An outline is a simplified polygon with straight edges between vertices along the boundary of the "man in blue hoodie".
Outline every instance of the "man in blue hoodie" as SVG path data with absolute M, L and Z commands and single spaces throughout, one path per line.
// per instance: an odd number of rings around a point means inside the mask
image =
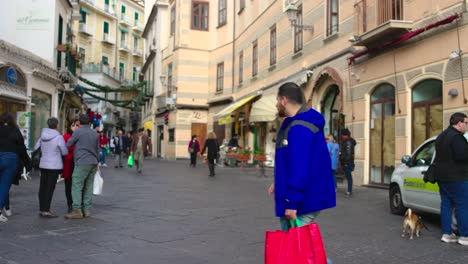
M 294 83 L 285 83 L 279 89 L 277 99 L 278 114 L 280 118 L 285 118 L 277 135 L 275 163 L 275 181 L 269 189 L 270 194 L 275 193 L 276 216 L 280 217 L 281 229 L 287 231 L 289 227 L 289 221 L 298 218 L 304 225 L 313 222 L 321 210 L 337 206 L 334 188 L 333 177 L 331 171 L 331 162 L 323 130 L 325 123 L 324 117 L 315 110 L 306 108 L 304 95 L 300 87 Z

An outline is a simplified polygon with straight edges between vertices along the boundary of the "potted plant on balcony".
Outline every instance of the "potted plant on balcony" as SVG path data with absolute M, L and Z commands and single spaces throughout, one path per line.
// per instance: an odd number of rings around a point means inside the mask
M 61 52 L 65 52 L 67 50 L 65 45 L 67 44 L 58 44 L 56 48 L 57 51 Z

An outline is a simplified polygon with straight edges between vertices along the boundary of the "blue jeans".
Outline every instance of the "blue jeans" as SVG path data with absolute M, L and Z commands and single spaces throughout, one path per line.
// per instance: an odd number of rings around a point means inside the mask
M 100 157 L 99 162 L 102 163 L 106 163 L 106 160 L 107 152 L 106 148 L 100 148 Z
M 439 187 L 441 200 L 441 221 L 443 234 L 452 234 L 451 222 L 452 224 L 452 216 L 453 208 L 456 207 L 456 216 L 458 227 L 459 232 L 461 237 L 468 237 L 468 180 L 463 182 L 443 183 L 439 183 Z
M 343 164 L 342 166 L 345 176 L 347 180 L 347 192 L 352 193 L 353 180 L 352 175 L 352 171 L 353 171 L 355 166 L 354 163 L 350 163 L 348 164 Z
M 13 178 L 17 172 L 18 160 L 17 154 L 13 152 L 0 152 L 0 210 L 4 207 L 5 201 L 8 197 L 9 191 Z

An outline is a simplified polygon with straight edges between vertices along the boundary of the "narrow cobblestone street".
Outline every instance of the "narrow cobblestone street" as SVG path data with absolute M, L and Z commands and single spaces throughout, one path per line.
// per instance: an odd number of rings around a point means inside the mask
M 84 220 L 39 219 L 37 198 L 38 176 L 27 182 L 22 181 L 19 187 L 13 187 L 11 193 L 13 215 L 8 222 L 0 224 L 0 263 L 36 264 L 69 263 L 125 263 L 192 264 L 205 263 L 245 264 L 263 263 L 264 231 L 278 228 L 277 220 L 273 216 L 273 200 L 265 193 L 272 180 L 271 174 L 268 178 L 259 177 L 254 169 L 218 168 L 216 178 L 208 178 L 208 170 L 204 164 L 192 170 L 185 161 L 160 161 L 146 160 L 143 176 L 137 175 L 130 168 L 114 169 L 112 162 L 102 171 L 105 182 L 103 196 L 95 196 L 92 217 Z M 438 215 L 421 214 L 430 231 L 423 231 L 422 236 L 413 241 L 400 237 L 402 217 L 391 215 L 388 208 L 387 190 L 356 187 L 353 198 L 346 198 L 341 185 L 337 197 L 338 206 L 334 209 L 322 212 L 318 219 L 328 254 L 335 264 L 392 263 L 464 263 L 468 258 L 468 249 L 459 245 L 441 243 Z M 51 209 L 62 216 L 66 210 L 63 183 L 58 183 Z

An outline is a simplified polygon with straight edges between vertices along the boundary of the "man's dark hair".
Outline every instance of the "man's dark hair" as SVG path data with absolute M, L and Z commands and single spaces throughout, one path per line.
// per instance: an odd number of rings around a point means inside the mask
M 48 128 L 53 129 L 57 129 L 58 125 L 59 122 L 57 118 L 53 117 L 52 117 L 48 119 L 47 122 Z
M 464 119 L 467 118 L 467 115 L 463 113 L 459 112 L 455 113 L 450 117 L 450 125 L 452 126 L 458 124 L 460 122 L 464 122 Z
M 194 134 L 194 136 L 193 134 L 191 140 L 192 138 L 192 140 L 198 136 Z
M 90 119 L 88 115 L 84 114 L 80 114 L 79 116 L 79 120 L 81 125 L 89 125 L 90 121 Z
M 5 112 L 1 114 L 0 119 L 0 124 L 2 125 L 6 123 L 7 125 L 8 126 L 17 127 L 17 125 L 14 116 L 9 112 Z
M 341 135 L 344 136 L 351 136 L 351 131 L 350 133 L 349 129 L 345 128 L 343 129 L 341 129 Z
M 138 132 L 143 132 L 144 130 L 144 128 L 140 128 L 139 127 Z
M 280 86 L 278 92 L 278 96 L 283 97 L 285 97 L 291 102 L 302 105 L 305 104 L 305 97 L 303 92 L 301 88 L 296 84 L 292 82 L 288 82 Z

